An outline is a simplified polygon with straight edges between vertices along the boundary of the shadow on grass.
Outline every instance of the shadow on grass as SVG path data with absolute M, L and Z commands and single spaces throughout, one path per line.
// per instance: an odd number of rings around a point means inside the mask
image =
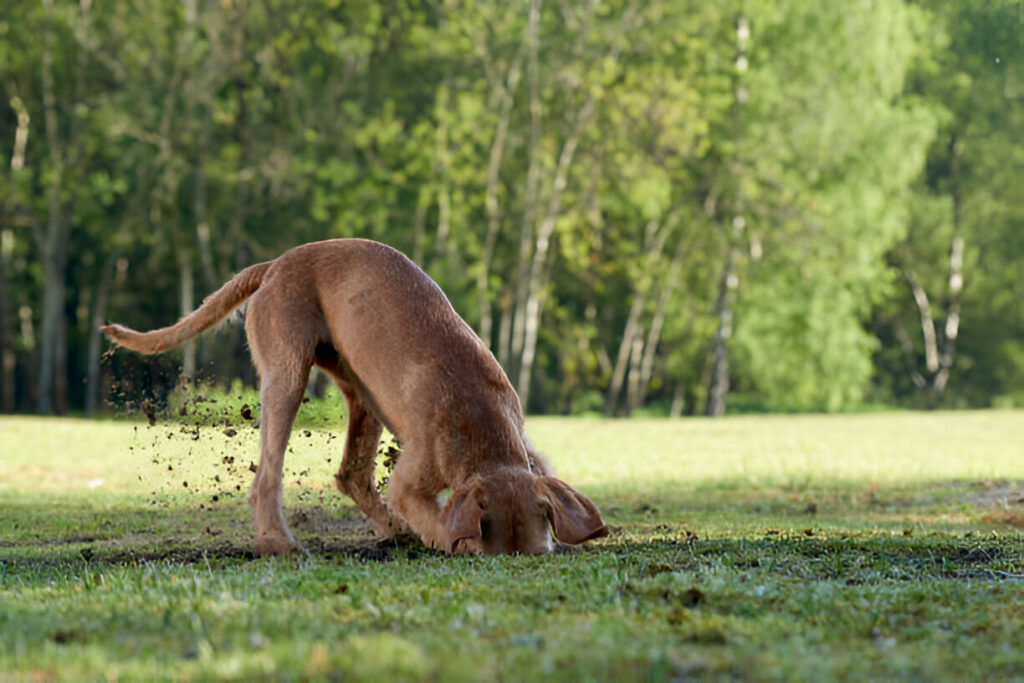
M 702 538 L 685 523 L 624 523 L 608 539 L 558 551 L 580 563 L 611 563 L 627 568 L 633 575 L 650 578 L 665 574 L 707 575 L 719 572 L 771 575 L 801 581 L 836 581 L 845 585 L 949 579 L 1017 580 L 1024 578 L 1024 544 L 1020 531 L 1001 534 L 928 532 L 900 534 L 851 524 L 849 529 L 785 531 L 769 528 L 730 538 Z M 239 503 L 215 511 L 127 507 L 113 512 L 98 512 L 85 502 L 61 505 L 56 524 L 15 540 L 0 535 L 0 571 L 9 575 L 86 570 L 104 566 L 141 567 L 149 563 L 235 565 L 259 560 L 245 507 Z M 425 548 L 414 538 L 378 539 L 369 524 L 355 508 L 329 509 L 318 505 L 290 506 L 285 513 L 295 535 L 315 561 L 373 563 L 443 557 L 443 553 Z M 7 507 L 8 522 L 18 528 L 53 513 L 47 503 L 21 503 Z M 83 531 L 70 533 L 76 519 Z
M 692 536 L 675 539 L 627 540 L 609 550 L 623 557 L 651 559 L 643 572 L 649 576 L 667 573 L 715 573 L 725 571 L 742 571 L 780 575 L 803 581 L 839 581 L 847 585 L 871 582 L 899 582 L 941 579 L 1024 579 L 1024 547 L 1019 536 L 960 538 L 937 534 L 922 538 L 894 537 L 888 534 L 861 538 L 829 538 L 799 535 L 744 539 L 698 539 Z
M 1024 480 L 979 481 L 941 480 L 884 483 L 832 481 L 823 479 L 792 484 L 758 484 L 737 480 L 718 481 L 713 485 L 680 486 L 657 481 L 645 486 L 633 483 L 627 492 L 608 485 L 594 487 L 587 491 L 612 523 L 641 528 L 651 528 L 663 524 L 689 524 L 698 531 L 707 530 L 724 535 L 749 535 L 754 530 L 767 531 L 775 527 L 798 530 L 810 527 L 835 533 L 882 529 L 912 533 L 918 531 L 1021 533 L 1024 528 Z
M 37 502 L 18 501 L 5 503 L 5 519 L 0 528 L 0 562 L 9 572 L 18 568 L 78 564 L 132 565 L 153 562 L 191 564 L 215 561 L 250 561 L 258 559 L 248 505 L 240 501 L 218 507 L 141 507 L 137 505 L 118 505 L 116 509 L 95 506 L 88 499 L 64 500 L 56 509 L 48 499 Z M 369 521 L 353 508 L 315 505 L 288 506 L 285 511 L 289 526 L 298 541 L 314 556 L 324 558 L 344 557 L 369 562 L 385 562 L 400 556 L 413 559 L 434 552 L 423 547 L 416 538 L 381 539 L 376 537 Z
M 584 562 L 617 559 L 656 573 L 729 571 L 764 572 L 807 580 L 840 580 L 848 583 L 946 578 L 1020 579 L 1024 573 L 1024 534 L 1018 527 L 1024 512 L 1024 482 L 936 481 L 905 486 L 815 482 L 797 486 L 751 487 L 748 482 L 723 482 L 714 487 L 674 488 L 663 484 L 631 482 L 628 491 L 597 486 L 591 493 L 615 532 L 608 539 L 560 551 Z M 251 562 L 258 559 L 248 504 L 243 495 L 155 497 L 147 505 L 134 493 L 107 494 L 103 499 L 86 492 L 21 494 L 0 492 L 0 569 L 8 574 L 57 567 L 116 565 L 130 566 L 156 562 L 182 564 Z M 289 503 L 284 511 L 293 534 L 314 559 L 375 563 L 442 556 L 412 539 L 378 539 L 364 515 L 338 495 L 315 502 Z

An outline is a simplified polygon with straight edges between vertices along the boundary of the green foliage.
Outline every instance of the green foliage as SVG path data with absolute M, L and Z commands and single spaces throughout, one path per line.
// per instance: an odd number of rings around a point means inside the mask
M 931 403 L 982 404 L 1017 393 L 1022 382 L 1018 360 L 1022 337 L 1020 262 L 1022 257 L 1020 181 L 1024 174 L 1024 155 L 1012 134 L 1024 121 L 1024 94 L 1019 73 L 1021 61 L 1019 5 L 998 1 L 979 4 L 918 3 L 914 6 L 927 17 L 920 52 L 908 74 L 907 92 L 917 101 L 930 105 L 937 114 L 937 133 L 928 150 L 924 168 L 912 184 L 906 233 L 888 256 L 901 281 L 876 312 L 882 339 L 906 333 L 910 343 L 878 358 L 878 382 L 900 400 L 920 392 L 906 382 L 899 382 L 895 367 L 918 366 L 929 381 L 932 377 L 921 362 L 926 353 L 920 322 L 922 314 L 906 284 L 913 279 L 928 298 L 939 346 L 955 350 L 955 361 L 950 370 L 950 390 L 943 396 L 931 396 Z M 957 240 L 962 240 L 961 270 L 954 274 L 952 253 Z M 951 341 L 946 331 L 951 318 L 964 321 Z
M 820 410 L 853 410 L 867 397 L 908 405 L 985 405 L 1017 394 L 1022 383 L 1021 282 L 1022 152 L 1014 137 L 1023 121 L 1018 9 L 1014 0 L 953 4 L 928 0 L 885 0 L 869 4 L 752 0 L 705 3 L 619 0 L 505 3 L 492 0 L 398 1 L 390 4 L 243 0 L 229 3 L 56 3 L 14 2 L 0 20 L 0 204 L 4 405 L 27 411 L 40 391 L 37 365 L 44 349 L 64 355 L 58 379 L 73 410 L 120 381 L 117 361 L 83 382 L 98 361 L 95 320 L 119 320 L 140 328 L 167 325 L 237 270 L 301 242 L 344 236 L 372 237 L 400 247 L 433 275 L 503 363 L 517 388 L 536 387 L 522 398 L 532 412 L 630 412 L 649 402 L 699 411 L 712 379 L 710 345 L 728 312 L 731 387 L 771 406 Z M 920 390 L 911 372 L 927 354 L 909 274 L 929 296 L 941 346 L 950 300 L 949 253 L 957 234 L 964 244 L 960 334 L 943 388 Z M 238 327 L 197 347 L 198 379 L 255 383 Z M 60 325 L 43 326 L 47 257 L 66 275 Z M 739 283 L 725 311 L 715 311 L 727 270 Z M 152 386 L 176 383 L 158 362 L 147 371 Z

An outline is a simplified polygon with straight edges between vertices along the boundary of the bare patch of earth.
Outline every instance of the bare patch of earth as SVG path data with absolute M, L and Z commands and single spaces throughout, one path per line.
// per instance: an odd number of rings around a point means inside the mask
M 77 549 L 71 548 L 73 562 L 131 565 L 159 562 L 190 564 L 219 560 L 253 560 L 258 558 L 251 525 L 246 524 L 243 532 L 241 528 L 220 528 L 214 525 L 207 525 L 198 536 L 180 536 L 159 539 L 135 531 L 127 537 L 104 540 L 92 535 L 64 536 L 15 545 L 51 547 L 86 545 Z M 415 558 L 435 552 L 425 548 L 417 538 L 402 536 L 386 539 L 377 536 L 368 520 L 355 510 L 344 512 L 320 506 L 305 506 L 286 509 L 289 525 L 296 538 L 311 555 L 322 557 L 347 557 L 370 562 L 386 562 L 400 557 Z M 52 559 L 0 559 L 13 565 L 55 565 L 69 562 L 67 552 L 57 551 Z
M 981 517 L 982 521 L 1008 524 L 1014 527 L 1024 529 L 1024 482 L 1003 480 L 991 481 L 985 480 L 971 483 L 972 491 L 959 499 L 989 509 L 987 513 Z
M 1024 506 L 1024 482 L 1007 480 L 1000 480 L 992 481 L 984 480 L 970 483 L 971 492 L 964 495 L 959 500 L 973 503 L 981 507 L 989 507 L 998 506 L 1002 507 L 1015 506 Z

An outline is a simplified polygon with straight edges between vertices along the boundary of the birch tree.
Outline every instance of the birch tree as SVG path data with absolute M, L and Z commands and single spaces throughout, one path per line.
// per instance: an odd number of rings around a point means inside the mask
M 1021 343 L 1012 330 L 1020 328 L 1020 306 L 1007 305 L 1021 285 L 1009 263 L 1020 258 L 1020 247 L 1009 235 L 1021 214 L 1009 197 L 1019 194 L 1019 180 L 1024 172 L 1024 157 L 1011 132 L 1024 123 L 1024 80 L 1019 69 L 1024 59 L 1020 41 L 1019 7 L 1015 3 L 997 2 L 983 6 L 924 3 L 934 14 L 934 30 L 927 37 L 933 48 L 913 73 L 908 91 L 944 111 L 939 131 L 929 151 L 926 167 L 915 187 L 906 235 L 889 254 L 902 286 L 894 291 L 893 309 L 882 313 L 902 351 L 906 375 L 927 406 L 941 405 L 954 376 L 965 324 L 971 337 L 967 364 L 981 363 L 988 384 L 1009 389 Z M 978 335 L 999 343 L 980 353 Z

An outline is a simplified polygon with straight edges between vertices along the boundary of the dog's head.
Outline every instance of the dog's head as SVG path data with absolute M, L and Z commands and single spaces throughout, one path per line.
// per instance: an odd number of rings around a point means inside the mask
M 608 529 L 592 501 L 560 480 L 547 476 L 538 476 L 528 472 L 509 471 L 476 480 L 454 492 L 441 512 L 441 520 L 449 534 L 449 552 L 481 552 L 487 554 L 542 554 L 554 550 L 553 539 L 566 544 L 576 544 L 608 534 Z

